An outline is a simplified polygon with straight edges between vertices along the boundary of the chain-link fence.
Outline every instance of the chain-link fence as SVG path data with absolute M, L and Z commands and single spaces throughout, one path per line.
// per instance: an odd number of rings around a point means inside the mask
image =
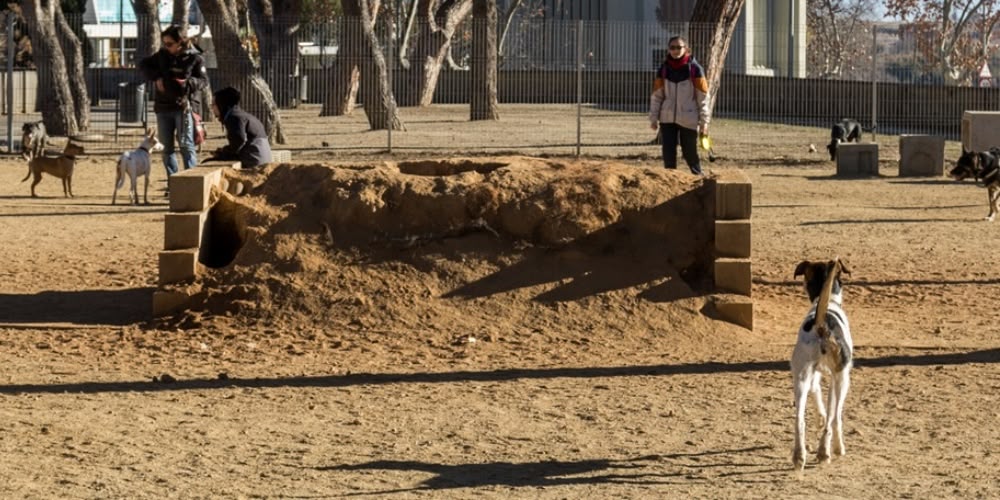
M 500 120 L 470 121 L 470 104 L 477 90 L 472 20 L 450 23 L 440 19 L 409 24 L 377 19 L 372 30 L 345 18 L 325 23 L 263 24 L 206 17 L 207 30 L 191 27 L 207 64 L 213 88 L 234 85 L 244 94 L 244 107 L 274 128 L 290 149 L 453 151 L 587 152 L 599 148 L 627 151 L 648 146 L 652 138 L 647 123 L 651 85 L 670 36 L 694 34 L 699 28 L 686 23 L 670 25 L 623 22 L 559 21 L 526 17 L 517 18 L 497 35 L 497 90 Z M 949 85 L 920 59 L 906 30 L 892 25 L 867 25 L 867 40 L 839 60 L 819 45 L 806 41 L 806 31 L 761 26 L 737 28 L 724 70 L 713 117 L 824 128 L 847 116 L 887 134 L 918 133 L 958 138 L 963 110 L 1000 110 L 1000 90 Z M 142 78 L 134 66 L 136 23 L 92 26 L 82 17 L 68 22 L 81 45 L 83 83 L 89 102 L 89 118 L 81 134 L 106 137 L 110 149 L 119 148 L 114 139 L 150 124 L 152 98 L 135 95 Z M 29 43 L 34 33 L 24 21 L 8 16 L 0 60 L 4 119 L 0 121 L 0 150 L 17 152 L 21 124 L 41 120 L 43 108 L 52 113 L 55 74 L 47 61 L 43 43 Z M 707 59 L 705 47 L 692 46 L 696 58 Z M 68 51 L 74 46 L 61 37 L 58 45 Z M 385 130 L 390 122 L 402 125 L 393 131 Z

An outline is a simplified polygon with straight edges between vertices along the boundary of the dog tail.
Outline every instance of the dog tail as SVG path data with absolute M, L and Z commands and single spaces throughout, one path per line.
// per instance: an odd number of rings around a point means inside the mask
M 839 258 L 832 261 L 827 265 L 828 271 L 825 283 L 818 299 L 815 320 L 816 330 L 817 334 L 821 341 L 821 348 L 823 353 L 831 352 L 837 360 L 837 369 L 841 369 L 847 362 L 840 344 L 836 340 L 832 338 L 826 319 L 830 300 L 834 283 L 841 271 L 841 264 Z
M 121 188 L 124 184 L 125 178 L 125 173 L 123 170 L 123 164 L 126 159 L 126 155 L 122 154 L 120 157 L 116 166 L 116 173 L 117 181 L 115 187 L 116 191 Z

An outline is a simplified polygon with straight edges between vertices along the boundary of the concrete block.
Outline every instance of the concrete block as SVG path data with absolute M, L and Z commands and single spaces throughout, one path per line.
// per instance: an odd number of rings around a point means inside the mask
M 716 220 L 749 219 L 751 215 L 752 205 L 752 185 L 746 174 L 741 171 L 730 171 L 722 174 L 716 179 L 715 195 L 716 201 Z
M 751 299 L 747 297 L 726 296 L 726 297 L 717 299 L 714 303 L 719 319 L 741 326 L 749 330 L 753 330 L 753 303 Z
M 212 187 L 220 184 L 222 177 L 222 169 L 202 166 L 185 170 L 169 176 L 168 181 L 170 196 L 170 212 L 200 212 L 209 209 L 210 196 Z
M 1000 111 L 971 111 L 967 110 L 963 114 L 961 126 L 961 136 L 962 144 L 965 150 L 979 152 L 986 151 L 992 147 L 1000 147 Z
M 720 291 L 734 293 L 747 296 L 751 296 L 751 260 L 738 258 L 717 258 L 714 264 L 714 276 L 715 288 Z
M 189 249 L 171 250 L 167 250 L 159 252 L 159 284 L 163 285 L 181 282 L 193 279 L 198 275 L 199 263 L 198 258 L 199 252 L 199 248 L 187 248 Z
M 164 235 L 164 250 L 175 250 L 200 247 L 207 230 L 207 211 L 200 212 L 185 212 L 169 213 L 165 214 Z
M 751 257 L 751 222 L 747 219 L 742 220 L 717 220 L 715 223 L 715 248 L 717 257 L 732 257 L 747 258 Z
M 878 144 L 874 143 L 847 143 L 839 145 L 837 152 L 837 176 L 849 177 L 856 176 L 875 176 L 879 175 L 878 159 Z
M 271 162 L 274 163 L 286 163 L 290 162 L 292 158 L 290 150 L 271 150 L 272 155 Z
M 152 309 L 154 317 L 160 317 L 186 308 L 191 297 L 186 293 L 178 291 L 166 291 L 158 290 L 153 292 L 153 305 Z
M 240 169 L 242 164 L 238 161 L 230 160 L 213 160 L 203 162 L 198 165 L 199 168 L 205 168 Z
M 916 176 L 944 176 L 944 150 L 945 142 L 943 137 L 927 135 L 901 135 L 899 147 L 900 154 L 899 167 L 899 177 Z

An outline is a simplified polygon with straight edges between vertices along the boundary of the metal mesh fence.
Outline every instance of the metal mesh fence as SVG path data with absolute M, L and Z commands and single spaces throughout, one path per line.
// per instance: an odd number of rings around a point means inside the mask
M 388 17 L 376 20 L 369 35 L 360 23 L 341 18 L 334 22 L 234 26 L 224 33 L 225 21 L 209 19 L 200 39 L 213 89 L 231 85 L 243 91 L 245 107 L 271 127 L 279 127 L 289 149 L 453 151 L 576 152 L 627 152 L 649 147 L 652 136 L 647 120 L 652 82 L 670 36 L 692 34 L 703 27 L 680 24 L 551 20 L 527 17 L 515 18 L 497 50 L 499 121 L 470 121 L 475 56 L 471 16 L 453 25 L 437 20 L 414 23 L 408 34 Z M 832 65 L 817 41 L 767 27 L 740 27 L 734 35 L 714 111 L 714 119 L 736 119 L 754 123 L 777 123 L 826 129 L 842 117 L 854 118 L 884 134 L 919 133 L 958 138 L 962 111 L 1000 109 L 1000 90 L 946 85 L 933 68 L 924 67 L 906 30 L 868 23 L 847 61 Z M 155 122 L 146 84 L 147 99 L 136 98 L 135 84 L 143 82 L 135 66 L 135 26 L 90 26 L 81 18 L 69 21 L 82 46 L 84 84 L 90 103 L 89 123 L 82 133 L 105 136 L 111 149 L 118 148 L 114 138 Z M 37 43 L 26 53 L 23 37 L 37 33 L 19 18 L 1 38 L 0 63 L 4 120 L 0 121 L 0 149 L 17 152 L 21 124 L 41 120 L 43 107 L 52 105 L 52 74 Z M 384 130 L 396 115 L 402 129 Z M 694 46 L 694 57 L 704 59 L 706 49 Z M 130 107 L 143 105 L 149 107 L 140 113 Z M 218 125 L 209 134 L 220 136 Z

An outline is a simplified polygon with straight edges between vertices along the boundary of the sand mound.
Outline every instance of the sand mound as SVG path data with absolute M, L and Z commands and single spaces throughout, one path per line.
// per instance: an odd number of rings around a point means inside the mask
M 318 328 L 493 338 L 514 333 L 584 336 L 596 329 L 624 332 L 638 328 L 662 331 L 709 321 L 700 314 L 710 282 L 713 236 L 713 198 L 707 182 L 684 173 L 609 162 L 546 160 L 522 157 L 459 159 L 350 166 L 322 165 L 278 165 L 258 174 L 234 174 L 249 186 L 244 197 L 223 196 L 212 212 L 210 245 L 202 260 L 213 268 L 202 278 L 192 314 L 227 316 L 252 325 L 282 324 Z

